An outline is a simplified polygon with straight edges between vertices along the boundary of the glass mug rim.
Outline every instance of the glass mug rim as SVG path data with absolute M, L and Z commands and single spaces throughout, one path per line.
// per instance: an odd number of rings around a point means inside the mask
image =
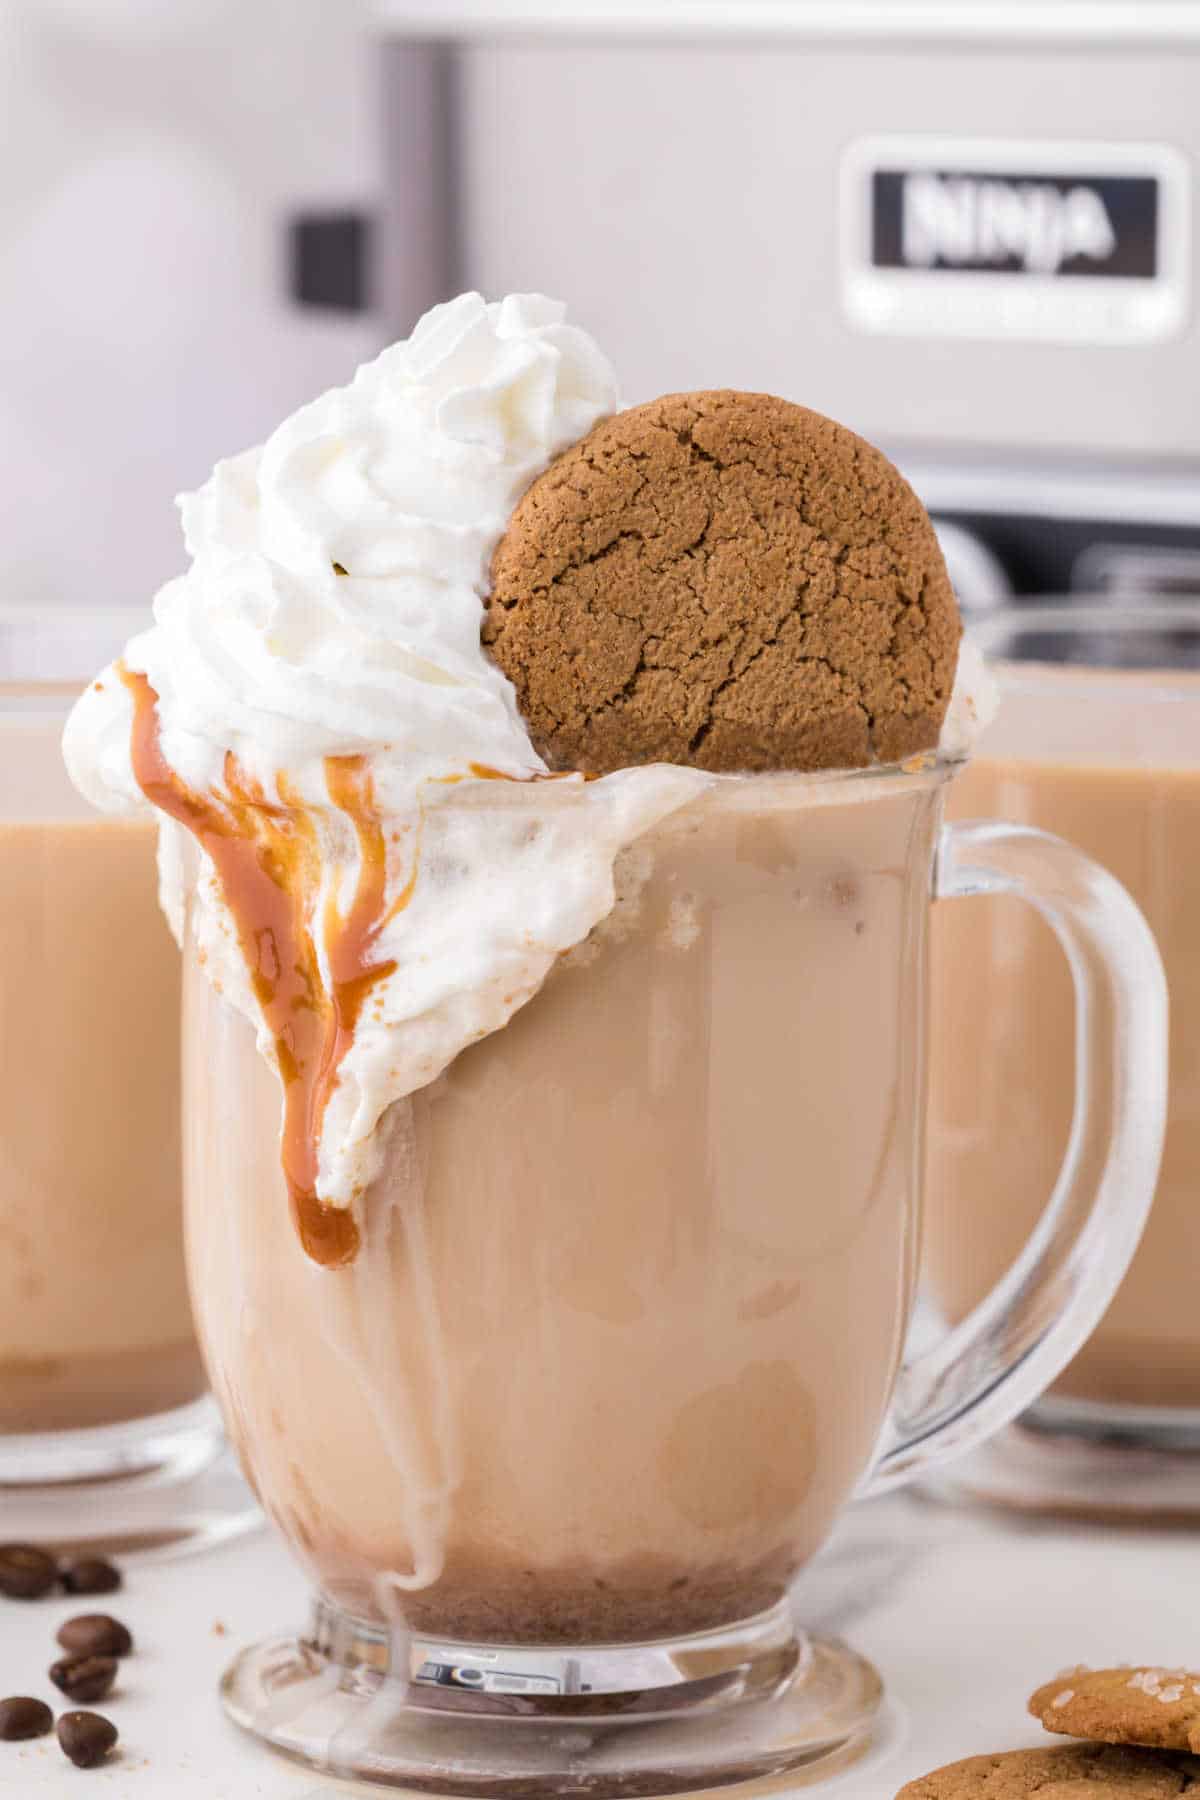
M 1065 634 L 1102 627 L 1118 631 L 1179 629 L 1180 625 L 1200 629 L 1200 598 L 1158 596 L 1104 596 L 1092 594 L 1043 594 L 974 613 L 967 611 L 963 616 L 964 633 L 986 651 L 992 638 L 1005 635 L 1022 635 L 1029 630 L 1061 629 Z
M 810 771 L 787 770 L 723 773 L 694 770 L 689 765 L 664 763 L 637 765 L 616 772 L 619 776 L 656 768 L 705 775 L 707 784 L 686 795 L 641 835 L 655 836 L 670 829 L 673 822 L 697 810 L 737 812 L 743 805 L 790 813 L 820 802 L 806 797 L 850 789 L 857 801 L 933 789 L 953 779 L 970 761 L 970 755 L 927 751 L 900 763 L 874 764 L 859 768 Z M 585 782 L 552 777 L 510 777 L 497 774 L 473 778 L 451 778 L 454 785 L 447 785 L 444 803 L 476 811 L 518 811 L 530 805 L 543 815 L 553 806 L 556 789 L 567 803 L 585 793 Z M 248 814 L 264 813 L 273 817 L 340 812 L 332 801 L 289 804 L 275 801 L 239 800 L 238 806 Z M 436 790 L 445 778 L 432 777 L 422 786 Z M 386 806 L 378 808 L 381 822 L 392 816 Z M 0 702 L 0 730 L 3 725 L 3 710 Z
M 1066 676 L 1074 692 L 1084 683 L 1093 686 L 1116 682 L 1126 694 L 1132 689 L 1150 690 L 1157 699 L 1195 703 L 1200 694 L 1196 667 L 1180 668 L 1171 656 L 1155 656 L 1155 648 L 1182 634 L 1200 643 L 1200 600 L 1154 598 L 1117 604 L 1092 597 L 1063 597 L 1042 598 L 965 619 L 965 632 L 987 660 L 994 677 L 1009 691 L 1025 689 L 1043 695 Z M 1041 637 L 1057 637 L 1075 644 L 1093 634 L 1108 640 L 1146 639 L 1149 649 L 1138 661 L 1126 661 L 1110 654 L 1069 660 L 1042 652 L 1022 653 L 1022 644 Z
M 6 720 L 27 720 L 34 716 L 63 718 L 87 685 L 131 637 L 146 629 L 153 619 L 148 607 L 74 604 L 20 605 L 0 605 L 0 729 Z

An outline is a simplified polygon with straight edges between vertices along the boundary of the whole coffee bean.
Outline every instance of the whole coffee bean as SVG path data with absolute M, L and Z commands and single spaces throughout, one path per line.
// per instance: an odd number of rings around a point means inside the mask
M 27 1696 L 12 1696 L 0 1700 L 0 1741 L 15 1741 L 43 1736 L 53 1728 L 53 1712 L 43 1701 Z
M 56 1584 L 58 1577 L 57 1563 L 49 1553 L 33 1544 L 0 1544 L 0 1594 L 17 1599 L 36 1599 L 49 1592 Z
M 63 1587 L 69 1594 L 96 1595 L 115 1591 L 123 1585 L 121 1571 L 106 1559 L 95 1557 L 83 1557 L 68 1561 L 61 1566 L 59 1577 Z
M 133 1650 L 133 1642 L 131 1634 L 126 1626 L 109 1615 L 99 1614 L 76 1615 L 67 1621 L 57 1630 L 56 1639 L 61 1647 L 77 1656 L 123 1657 Z
M 112 1688 L 118 1669 L 116 1658 L 102 1656 L 70 1656 L 57 1661 L 49 1669 L 50 1680 L 69 1698 L 86 1705 L 103 1698 Z
M 104 1716 L 88 1711 L 70 1711 L 60 1716 L 57 1727 L 57 1737 L 63 1751 L 75 1766 L 83 1768 L 92 1767 L 104 1760 L 118 1741 L 117 1728 Z

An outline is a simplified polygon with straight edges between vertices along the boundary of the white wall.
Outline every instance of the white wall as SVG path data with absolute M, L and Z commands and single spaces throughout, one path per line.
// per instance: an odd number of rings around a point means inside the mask
M 371 318 L 297 309 L 285 297 L 285 218 L 296 207 L 374 204 L 377 178 L 375 72 L 358 0 L 2 0 L 0 15 L 0 602 L 141 600 L 182 564 L 182 548 L 172 496 L 203 479 L 215 458 L 257 441 L 285 412 L 350 372 L 380 341 Z

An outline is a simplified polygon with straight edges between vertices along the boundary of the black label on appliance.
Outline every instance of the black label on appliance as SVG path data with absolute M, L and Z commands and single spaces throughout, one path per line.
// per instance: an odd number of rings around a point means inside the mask
M 1099 175 L 969 170 L 928 167 L 874 169 L 870 183 L 870 262 L 877 269 L 1070 277 L 1152 278 L 1159 274 L 1160 180 L 1152 175 Z

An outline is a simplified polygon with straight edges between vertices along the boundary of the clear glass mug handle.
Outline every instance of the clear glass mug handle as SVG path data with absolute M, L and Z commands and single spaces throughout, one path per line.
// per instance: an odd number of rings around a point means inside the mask
M 1066 1156 L 1047 1208 L 1015 1264 L 976 1310 L 932 1347 L 906 1359 L 900 1371 L 887 1424 L 860 1493 L 877 1494 L 973 1448 L 1013 1419 L 1048 1387 L 1100 1321 L 1135 1252 L 1154 1194 L 1164 1135 L 1167 1099 L 1167 992 L 1163 967 L 1150 927 L 1129 894 L 1109 873 L 1063 840 L 1032 828 L 984 820 L 943 828 L 933 880 L 935 897 L 944 901 L 1005 892 L 1032 904 L 1053 928 L 1070 964 L 1076 999 L 1075 1111 Z

